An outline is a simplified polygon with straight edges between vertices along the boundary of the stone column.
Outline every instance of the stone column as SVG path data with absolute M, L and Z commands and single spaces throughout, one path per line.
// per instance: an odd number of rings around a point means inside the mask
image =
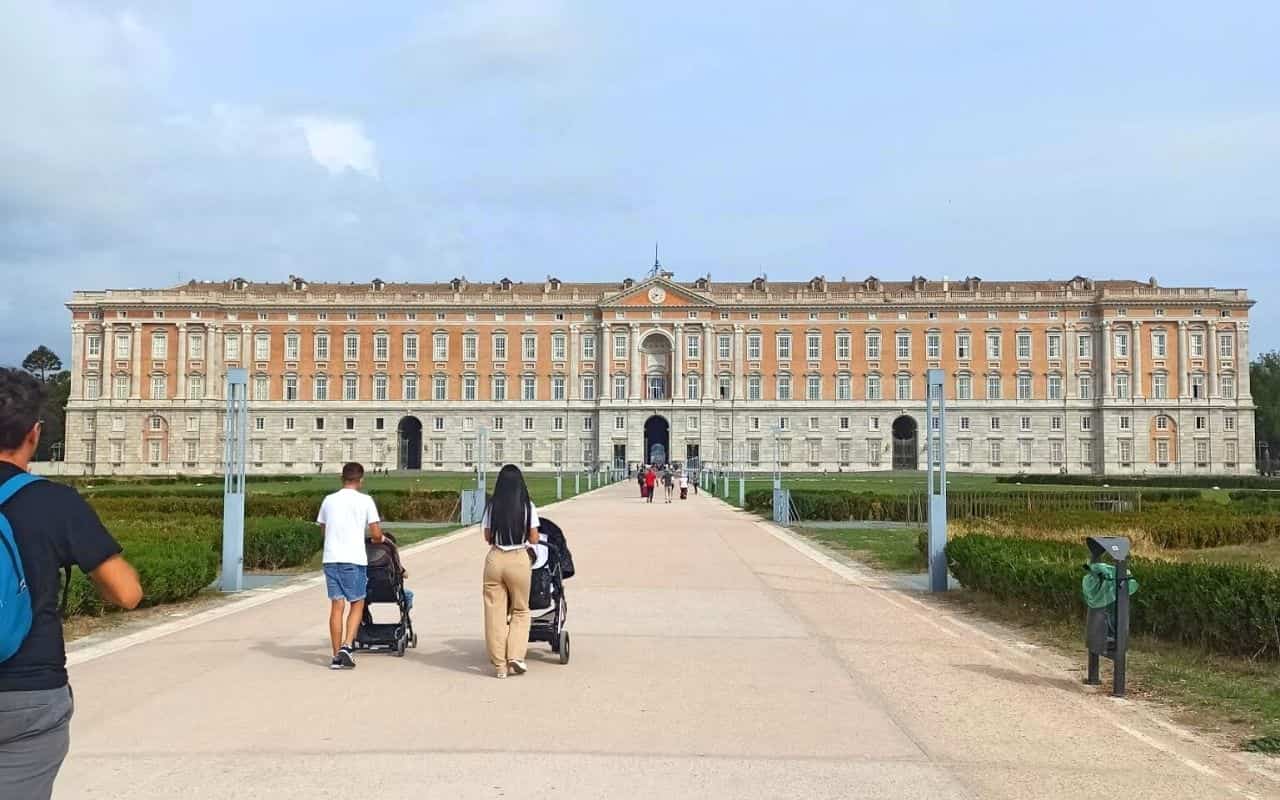
M 1179 334 L 1179 398 L 1186 399 L 1190 397 L 1189 357 L 1188 359 L 1189 345 L 1188 327 L 1186 320 L 1180 320 L 1178 324 Z
M 580 331 L 578 325 L 570 325 L 569 350 L 569 372 L 567 394 L 568 400 L 576 400 L 580 397 L 579 388 Z
M 685 343 L 682 323 L 674 323 L 673 331 L 672 382 L 670 397 L 677 400 L 685 398 L 683 371 Z
M 1102 323 L 1101 329 L 1102 333 L 1101 351 L 1099 355 L 1099 398 L 1109 398 L 1113 396 L 1111 381 L 1111 374 L 1112 330 L 1111 323 L 1107 321 Z
M 1066 384 L 1064 388 L 1064 399 L 1074 399 L 1078 397 L 1078 389 L 1075 376 L 1075 364 L 1077 357 L 1079 332 L 1070 328 L 1065 328 L 1063 336 L 1064 342 L 1063 346 L 1064 380 Z
M 1244 401 L 1247 405 L 1251 398 L 1248 338 L 1249 322 L 1238 322 L 1236 326 L 1236 345 L 1235 372 L 1237 387 L 1237 401 Z
M 178 346 L 176 389 L 175 398 L 185 400 L 187 396 L 187 364 L 188 352 L 187 327 L 185 322 L 177 323 L 178 335 L 177 348 Z
M 703 347 L 701 363 L 703 371 L 703 401 L 714 399 L 717 392 L 716 359 L 714 332 L 710 324 L 704 324 L 702 329 L 703 341 Z
M 205 332 L 206 345 L 205 362 L 205 399 L 220 399 L 222 395 L 220 387 L 221 382 L 220 377 L 223 368 L 222 353 L 223 342 L 221 325 L 206 325 Z
M 72 341 L 71 358 L 69 366 L 71 383 L 69 399 L 74 400 L 83 399 L 84 349 L 85 328 L 79 323 L 72 323 Z M 101 345 L 105 348 L 109 343 L 105 342 Z M 63 437 L 69 442 L 72 437 Z M 105 356 L 101 363 L 107 363 Z
M 1208 397 L 1215 399 L 1220 396 L 1218 381 L 1218 368 L 1219 356 L 1217 338 L 1217 325 L 1216 321 L 1209 321 L 1207 329 L 1207 348 L 1206 358 L 1208 373 Z
M 142 326 L 141 322 L 134 322 L 132 326 L 133 335 L 131 356 L 132 362 L 132 384 L 130 398 L 136 400 L 141 399 L 141 387 L 143 375 L 142 340 Z
M 745 334 L 743 326 L 739 324 L 734 326 L 733 358 L 734 368 L 734 397 L 738 400 L 744 400 L 746 396 Z
M 632 323 L 630 327 L 631 345 L 630 349 L 631 353 L 629 399 L 634 400 L 641 400 L 645 395 L 642 383 L 642 373 L 641 366 L 642 356 L 638 323 Z
M 1132 354 L 1131 361 L 1132 383 L 1132 395 L 1135 400 L 1144 398 L 1143 381 L 1143 369 L 1141 355 L 1142 327 L 1143 322 L 1135 321 L 1132 326 Z

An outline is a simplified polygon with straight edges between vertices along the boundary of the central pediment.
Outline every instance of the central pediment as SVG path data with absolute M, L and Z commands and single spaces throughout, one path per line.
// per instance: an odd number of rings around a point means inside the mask
M 649 307 L 654 308 L 673 307 L 708 307 L 716 305 L 710 298 L 661 276 L 649 278 L 621 291 L 601 302 L 602 307 Z

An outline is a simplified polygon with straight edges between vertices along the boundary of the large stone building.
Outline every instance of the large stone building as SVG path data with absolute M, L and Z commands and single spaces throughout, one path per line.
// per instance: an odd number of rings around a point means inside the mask
M 1249 300 L 1244 289 L 1160 288 L 1154 280 L 987 282 L 981 280 L 835 281 L 718 283 L 705 278 L 686 283 L 657 272 L 645 280 L 602 283 L 537 282 L 312 284 L 298 277 L 283 283 L 192 283 L 168 289 L 80 291 L 72 298 L 72 392 L 67 416 L 67 469 L 94 474 L 215 472 L 221 469 L 225 372 L 235 365 L 250 372 L 249 469 L 259 473 L 331 471 L 346 459 L 386 468 L 464 470 L 477 463 L 515 462 L 538 470 L 631 464 L 664 452 L 670 460 L 770 469 L 776 456 L 785 471 L 920 469 L 925 462 L 925 370 L 945 370 L 950 468 L 983 472 L 1227 473 L 1253 471 L 1253 414 L 1247 370 Z

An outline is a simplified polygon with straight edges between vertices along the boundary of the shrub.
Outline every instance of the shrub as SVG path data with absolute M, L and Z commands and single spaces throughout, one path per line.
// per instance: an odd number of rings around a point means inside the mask
M 217 576 L 218 556 L 208 542 L 200 539 L 186 539 L 177 538 L 166 541 L 130 542 L 126 544 L 126 557 L 138 572 L 143 591 L 143 606 L 182 601 L 194 596 L 211 584 Z M 99 614 L 106 610 L 89 578 L 79 571 L 75 571 L 69 590 L 67 614 Z
M 1141 588 L 1132 600 L 1131 630 L 1174 642 L 1197 645 L 1219 653 L 1280 660 L 1280 571 L 1250 566 L 1169 562 L 1134 558 L 1129 564 Z M 951 540 L 946 551 L 953 575 L 966 587 L 1005 600 L 1022 602 L 1063 617 L 1082 617 L 1084 612 L 1080 583 L 1087 552 L 1083 544 L 970 535 Z
M 126 516 L 139 519 L 177 514 L 191 514 L 221 518 L 223 501 L 221 495 L 175 493 L 162 495 L 153 493 L 89 495 L 89 502 L 101 516 Z M 405 521 L 449 521 L 456 516 L 459 506 L 458 493 L 446 490 L 432 491 L 379 491 L 374 497 L 383 518 Z M 279 517 L 313 522 L 326 492 L 310 491 L 289 494 L 249 494 L 246 501 L 246 517 Z
M 1004 535 L 1061 539 L 1100 533 L 1122 533 L 1132 536 L 1136 543 L 1146 543 L 1168 549 L 1197 549 L 1259 542 L 1280 536 L 1280 515 L 1266 514 L 1228 513 L 1222 506 L 1214 504 L 1198 505 L 1167 504 L 1140 512 L 1111 512 L 1089 511 L 1057 512 L 1046 510 L 1031 514 L 997 514 L 988 521 L 988 525 Z
M 251 569 L 275 569 L 302 565 L 323 547 L 323 535 L 318 525 L 293 519 L 267 517 L 263 518 L 251 518 L 246 521 L 244 548 L 244 566 Z
M 1053 485 L 1071 485 L 1143 487 L 1186 487 L 1201 488 L 1280 489 L 1280 479 L 1251 475 L 1220 475 L 1119 476 L 1066 475 L 1055 474 L 1002 475 L 996 479 L 998 483 L 1044 484 Z

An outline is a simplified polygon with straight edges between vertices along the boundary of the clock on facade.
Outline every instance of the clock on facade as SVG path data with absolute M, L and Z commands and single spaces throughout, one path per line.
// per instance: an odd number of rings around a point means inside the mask
M 648 298 L 652 304 L 661 304 L 665 299 L 666 295 L 665 290 L 660 287 L 652 287 L 648 293 Z

